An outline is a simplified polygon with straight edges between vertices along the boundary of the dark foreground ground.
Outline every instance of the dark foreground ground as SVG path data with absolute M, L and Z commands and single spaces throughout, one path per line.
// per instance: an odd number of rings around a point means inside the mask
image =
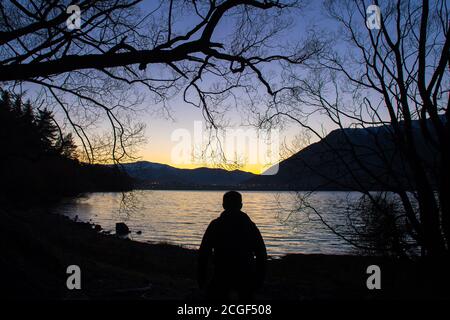
M 11 298 L 48 299 L 168 299 L 199 300 L 204 296 L 196 284 L 196 251 L 165 244 L 147 244 L 121 239 L 96 232 L 90 224 L 72 222 L 66 217 L 48 213 L 42 210 L 0 210 L 0 268 L 2 295 Z M 303 255 L 299 254 L 269 261 L 265 286 L 259 294 L 257 299 L 288 300 L 369 299 L 420 299 L 449 298 L 448 282 L 449 264 L 441 262 L 407 261 L 369 257 L 317 255 Z M 366 286 L 366 267 L 372 264 L 380 265 L 382 272 L 382 290 L 368 290 Z M 80 265 L 82 274 L 82 290 L 67 290 L 66 285 L 66 268 L 70 265 Z

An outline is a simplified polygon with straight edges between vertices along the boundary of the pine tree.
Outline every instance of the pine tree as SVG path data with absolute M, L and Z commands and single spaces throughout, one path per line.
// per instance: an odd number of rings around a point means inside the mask
M 28 99 L 27 102 L 24 104 L 23 109 L 22 117 L 24 122 L 31 126 L 34 126 L 35 124 L 35 117 L 33 109 L 30 101 Z
M 7 112 L 10 112 L 12 108 L 11 97 L 8 91 L 3 91 L 2 89 L 1 96 L 1 101 L 2 109 Z
M 53 116 L 52 112 L 47 109 L 43 109 L 38 111 L 36 122 L 37 129 L 41 142 L 41 146 L 44 153 L 54 153 L 57 140 L 59 134 L 57 126 L 55 125 Z
M 12 110 L 15 117 L 18 119 L 22 116 L 22 99 L 20 95 L 19 95 L 15 97 Z
M 65 158 L 72 159 L 74 160 L 78 158 L 77 151 L 77 147 L 75 141 L 74 141 L 72 133 L 68 133 L 68 134 L 63 135 L 62 140 L 60 136 L 57 141 L 56 145 L 60 155 L 64 157 Z

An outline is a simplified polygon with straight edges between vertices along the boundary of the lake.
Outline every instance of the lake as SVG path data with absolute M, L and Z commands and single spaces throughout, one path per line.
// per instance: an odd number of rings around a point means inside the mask
M 199 248 L 202 236 L 210 221 L 218 216 L 223 211 L 221 204 L 224 191 L 199 191 L 145 190 L 122 193 L 92 193 L 75 200 L 68 200 L 56 208 L 57 212 L 72 218 L 101 225 L 104 230 L 114 232 L 116 222 L 125 222 L 132 231 L 131 238 L 137 241 L 154 243 L 163 242 L 179 245 L 190 248 Z M 355 254 L 355 249 L 328 229 L 313 211 L 305 209 L 298 211 L 298 195 L 304 196 L 308 193 L 255 191 L 242 191 L 244 205 L 242 210 L 247 213 L 259 228 L 265 241 L 269 256 L 275 257 L 293 253 Z M 354 192 L 317 192 L 308 197 L 308 201 L 322 216 L 330 224 L 345 228 L 345 218 L 349 203 L 357 200 L 361 194 Z

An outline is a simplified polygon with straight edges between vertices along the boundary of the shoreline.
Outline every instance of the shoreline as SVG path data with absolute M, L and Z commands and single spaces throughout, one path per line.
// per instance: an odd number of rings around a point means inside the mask
M 90 223 L 76 222 L 65 216 L 51 213 L 44 209 L 10 210 L 2 212 L 3 222 L 0 226 L 2 271 L 8 277 L 3 285 L 12 298 L 47 299 L 140 299 L 163 300 L 201 300 L 205 297 L 196 285 L 196 271 L 197 251 L 169 244 L 153 244 L 122 239 L 95 231 Z M 439 298 L 450 298 L 443 276 L 447 274 L 448 264 L 429 264 L 422 261 L 401 260 L 390 258 L 337 255 L 309 254 L 290 254 L 277 259 L 269 259 L 265 285 L 255 297 L 259 300 L 301 301 L 347 299 L 365 300 L 380 299 L 406 299 L 429 298 L 434 295 Z M 378 264 L 383 272 L 382 279 L 383 290 L 368 290 L 366 286 L 367 275 L 366 270 L 368 265 Z M 68 276 L 65 271 L 69 265 L 79 265 L 82 273 L 82 290 L 68 290 L 65 283 Z
M 123 194 L 114 192 L 108 193 L 89 193 L 75 199 L 71 198 L 63 200 L 56 207 L 54 212 L 68 216 L 72 220 L 96 224 L 98 229 L 111 235 L 115 235 L 115 224 L 121 222 L 126 223 L 130 230 L 129 237 L 135 241 L 152 244 L 157 244 L 161 242 L 195 250 L 199 248 L 204 233 L 210 221 L 218 217 L 223 210 L 219 204 L 223 193 L 216 191 L 152 191 L 148 190 Z M 322 225 L 315 223 L 302 225 L 306 219 L 302 214 L 294 215 L 286 209 L 295 206 L 295 199 L 288 193 L 280 193 L 253 191 L 243 193 L 251 205 L 241 209 L 249 215 L 262 230 L 268 255 L 273 258 L 279 258 L 289 254 L 357 255 L 362 253 L 326 229 L 321 229 Z M 337 199 L 346 198 L 346 193 L 332 193 L 333 200 L 329 203 L 335 203 Z M 341 212 L 333 212 L 333 216 L 345 217 Z M 326 209 L 332 210 L 333 206 L 327 204 Z M 308 231 L 305 235 L 301 230 Z M 326 197 L 332 194 L 327 192 Z
M 151 186 L 144 187 L 134 186 L 130 191 L 195 191 L 227 191 L 231 190 L 240 191 L 251 191 L 274 192 L 360 192 L 360 191 L 348 188 L 349 189 L 341 188 L 340 189 L 334 188 L 317 188 L 313 190 L 310 188 L 302 188 L 280 187 L 248 187 L 239 185 L 223 186 L 176 186 L 169 185 L 165 186 L 149 187 Z M 368 192 L 388 192 L 390 191 L 379 189 L 373 189 Z M 404 191 L 410 191 L 409 189 Z

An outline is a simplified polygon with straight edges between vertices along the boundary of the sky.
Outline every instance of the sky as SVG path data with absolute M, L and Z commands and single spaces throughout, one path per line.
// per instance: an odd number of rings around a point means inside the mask
M 157 112 L 158 106 L 149 106 L 149 112 L 141 118 L 146 125 L 146 142 L 140 149 L 138 153 L 142 160 L 167 164 L 181 168 L 194 168 L 204 166 L 218 166 L 217 161 L 203 160 L 195 158 L 187 162 L 185 158 L 181 159 L 174 154 L 183 142 L 189 139 L 188 137 L 183 140 L 178 136 L 190 136 L 191 140 L 195 140 L 195 132 L 194 128 L 200 124 L 205 126 L 205 121 L 200 110 L 183 102 L 179 97 L 171 102 L 170 118 Z M 281 147 L 286 143 L 290 144 L 301 131 L 298 126 L 288 126 L 274 133 L 278 138 L 279 155 L 274 153 L 268 160 L 252 156 L 256 149 L 249 147 L 259 141 L 258 152 L 266 152 L 267 140 L 262 141 L 248 137 L 247 142 L 240 145 L 235 141 L 234 150 L 242 155 L 238 156 L 239 169 L 256 173 L 260 173 L 286 156 L 286 149 Z M 308 7 L 298 14 L 291 30 L 282 36 L 281 41 L 290 42 L 295 42 L 305 37 L 308 29 L 314 26 L 320 13 L 318 12 L 320 5 L 318 1 L 312 1 Z M 240 110 L 230 110 L 226 116 L 235 120 L 235 129 L 247 130 L 247 135 L 258 134 L 255 130 L 239 125 L 240 120 Z M 229 21 L 225 21 L 216 31 L 215 37 L 219 37 L 230 29 Z M 315 121 L 315 126 L 319 127 L 327 121 L 318 117 Z M 322 19 L 320 23 L 330 23 L 329 27 L 333 28 L 332 23 Z M 225 143 L 232 144 L 229 137 Z M 234 159 L 232 154 L 229 159 Z
M 182 99 L 180 94 L 169 101 L 170 112 L 165 112 L 160 105 L 155 105 L 151 98 L 147 99 L 138 107 L 139 111 L 135 118 L 146 125 L 145 140 L 132 154 L 140 160 L 166 164 L 179 168 L 214 167 L 222 167 L 226 169 L 238 169 L 255 173 L 262 173 L 283 159 L 298 151 L 303 147 L 318 140 L 314 135 L 305 140 L 305 133 L 298 124 L 289 124 L 282 127 L 277 127 L 269 132 L 256 130 L 255 127 L 249 126 L 246 112 L 249 108 L 243 103 L 236 108 L 232 108 L 225 113 L 225 117 L 230 120 L 232 124 L 227 130 L 219 132 L 218 139 L 208 139 L 208 133 L 205 128 L 206 122 L 200 109 L 186 103 Z M 338 24 L 326 16 L 322 11 L 322 1 L 308 1 L 308 6 L 294 12 L 292 26 L 277 38 L 279 43 L 294 44 L 307 37 L 310 30 L 321 30 L 326 33 L 330 34 L 338 31 Z M 308 125 L 319 131 L 331 132 L 335 128 L 323 114 L 317 113 L 310 117 Z M 219 41 L 233 30 L 233 19 L 226 19 L 217 27 L 212 40 Z M 187 26 L 195 25 L 195 21 L 184 18 L 175 25 L 174 32 L 178 29 L 182 30 Z M 150 0 L 145 0 L 142 5 L 143 13 L 150 12 L 154 9 L 156 1 Z M 282 71 L 276 67 L 269 67 L 266 74 L 278 76 Z M 226 156 L 227 162 L 217 156 L 219 146 Z M 147 94 L 146 90 L 142 90 L 141 94 Z M 276 49 L 278 43 L 273 43 Z M 299 145 L 298 140 L 304 141 Z M 264 108 L 261 104 L 257 108 Z M 202 80 L 208 82 L 209 78 Z
M 229 103 L 231 99 L 225 101 L 218 109 L 230 104 L 226 112 L 220 113 L 231 123 L 227 128 L 211 138 L 211 132 L 206 130 L 206 122 L 201 110 L 183 101 L 181 88 L 180 93 L 168 101 L 169 112 L 154 102 L 151 95 L 136 107 L 141 110 L 134 114 L 134 120 L 146 124 L 145 141 L 133 150 L 133 155 L 141 160 L 166 164 L 181 168 L 212 167 L 223 167 L 227 169 L 239 169 L 256 173 L 261 173 L 309 144 L 319 140 L 313 135 L 308 136 L 299 124 L 293 122 L 277 127 L 270 131 L 259 130 L 248 124 L 250 107 L 244 95 L 238 96 L 237 107 Z M 354 52 L 346 44 L 341 24 L 327 16 L 322 6 L 324 1 L 305 0 L 306 6 L 293 12 L 289 17 L 293 20 L 290 28 L 277 35 L 275 41 L 269 42 L 275 52 L 282 47 L 304 42 L 312 31 L 323 39 L 328 39 L 330 48 L 351 61 L 348 65 L 353 71 L 364 68 L 364 64 L 358 64 L 351 60 Z M 372 105 L 378 105 L 382 96 L 373 96 L 371 92 L 358 91 L 359 96 L 353 95 L 350 89 L 345 92 L 345 83 L 338 83 L 340 103 L 353 111 L 362 112 L 367 120 L 367 112 L 356 103 L 357 99 L 367 98 L 371 100 Z M 328 133 L 337 128 L 325 113 L 315 112 L 309 118 L 306 124 L 324 136 Z M 89 108 L 73 98 L 65 101 L 66 106 L 79 123 L 95 122 L 98 110 L 105 111 L 97 106 L 92 117 L 80 120 Z M 222 41 L 236 29 L 232 18 L 226 17 L 217 25 L 211 41 L 229 45 L 229 41 Z M 182 34 L 196 25 L 198 21 L 183 11 L 183 16 L 174 23 L 173 30 L 174 35 L 178 30 Z M 263 69 L 263 75 L 270 83 L 277 83 L 286 70 L 271 64 Z M 168 12 L 166 8 L 151 17 L 156 24 L 143 25 L 141 29 L 144 35 L 152 35 L 151 27 L 158 29 Z M 91 78 L 88 71 L 85 78 L 70 75 L 69 86 L 84 87 L 86 80 L 88 89 L 98 84 L 91 84 Z M 114 92 L 110 94 L 97 94 L 97 98 L 110 103 L 112 108 L 122 102 L 108 84 L 105 92 Z M 89 134 L 100 134 L 108 130 L 106 114 L 103 118 L 93 125 Z M 149 90 L 145 87 L 122 90 L 122 87 L 117 87 L 120 91 L 135 97 L 149 94 Z M 145 0 L 140 5 L 144 15 L 154 10 L 159 1 Z M 356 30 L 360 25 L 365 38 L 367 29 L 363 17 L 355 18 L 350 10 Z M 312 110 L 311 100 L 303 104 L 297 104 L 295 112 L 302 111 L 292 116 L 298 118 L 301 112 Z M 201 83 L 204 89 L 215 84 L 214 76 L 202 76 Z M 58 109 L 59 105 L 55 103 L 54 110 L 59 120 L 67 125 L 68 121 L 63 111 Z M 159 65 L 152 65 L 142 74 L 154 76 L 159 72 Z M 255 90 L 259 97 L 264 88 L 254 74 L 251 84 L 260 84 Z M 262 99 L 254 101 L 254 108 L 264 111 L 266 102 Z M 267 23 L 255 26 L 253 31 L 258 32 L 271 25 L 273 15 Z M 27 85 L 25 91 L 36 92 L 37 100 L 39 96 L 37 85 Z M 308 74 L 300 72 L 299 79 L 317 79 Z M 329 76 L 325 85 L 326 89 L 333 89 Z M 325 94 L 331 99 L 337 97 L 332 90 Z M 350 126 L 353 117 L 349 116 L 343 126 Z M 385 109 L 381 117 L 387 120 Z M 221 150 L 227 159 L 220 158 Z M 290 86 L 292 78 L 285 82 Z M 100 86 L 106 84 L 99 79 Z M 367 0 L 367 5 L 371 4 L 371 0 Z
M 143 109 L 148 110 L 139 119 L 147 125 L 146 140 L 137 153 L 143 160 L 167 164 L 181 168 L 212 167 L 223 166 L 227 169 L 235 168 L 256 173 L 261 173 L 280 161 L 319 139 L 313 135 L 307 137 L 299 124 L 291 123 L 272 131 L 269 138 L 266 132 L 245 125 L 248 107 L 244 102 L 236 109 L 232 108 L 224 114 L 233 124 L 218 141 L 204 138 L 199 133 L 206 123 L 200 110 L 186 103 L 179 96 L 170 101 L 170 116 L 158 114 L 158 106 L 150 104 L 143 105 Z M 310 0 L 306 7 L 296 11 L 291 17 L 293 20 L 290 28 L 277 37 L 277 43 L 272 43 L 275 48 L 281 44 L 295 44 L 308 37 L 309 32 L 316 31 L 331 41 L 332 49 L 351 60 L 354 52 L 359 52 L 357 48 L 351 49 L 346 43 L 341 24 L 326 15 L 323 8 L 323 1 Z M 318 112 L 309 117 L 307 124 L 324 135 L 337 128 L 325 114 Z M 219 42 L 234 28 L 233 19 L 226 19 L 217 27 L 213 37 L 214 41 Z M 339 83 L 339 98 L 343 99 L 342 104 L 350 109 L 359 107 L 357 100 L 350 91 L 344 92 L 345 84 Z M 383 106 L 382 97 L 372 92 L 360 91 L 361 97 L 368 98 L 372 104 L 381 106 L 380 117 L 386 121 L 389 117 Z M 211 147 L 205 151 L 217 151 L 216 147 L 221 147 L 225 152 L 228 162 L 216 157 L 208 157 L 202 159 L 197 155 L 205 150 L 205 145 Z M 366 21 L 355 12 L 350 12 L 355 28 L 360 24 L 363 37 L 368 37 L 367 31 L 378 32 L 374 30 L 367 30 Z M 269 67 L 264 74 L 268 78 L 278 76 L 282 71 L 276 67 Z M 193 25 L 193 21 L 184 18 L 177 26 L 181 29 L 186 25 Z M 148 0 L 144 2 L 143 9 L 149 11 L 154 1 Z M 350 126 L 354 120 L 349 117 L 343 121 L 344 126 Z M 369 114 L 362 108 L 357 110 L 367 120 Z M 363 68 L 365 66 L 352 63 L 351 68 Z M 305 104 L 298 107 L 306 110 L 311 107 Z M 332 100 L 335 96 L 332 91 L 328 96 Z M 369 0 L 365 3 L 369 7 L 373 3 Z M 381 3 L 381 12 L 384 7 L 388 3 Z M 387 26 L 395 27 L 394 23 Z M 203 79 L 206 83 L 210 79 Z M 264 109 L 261 104 L 258 108 Z

